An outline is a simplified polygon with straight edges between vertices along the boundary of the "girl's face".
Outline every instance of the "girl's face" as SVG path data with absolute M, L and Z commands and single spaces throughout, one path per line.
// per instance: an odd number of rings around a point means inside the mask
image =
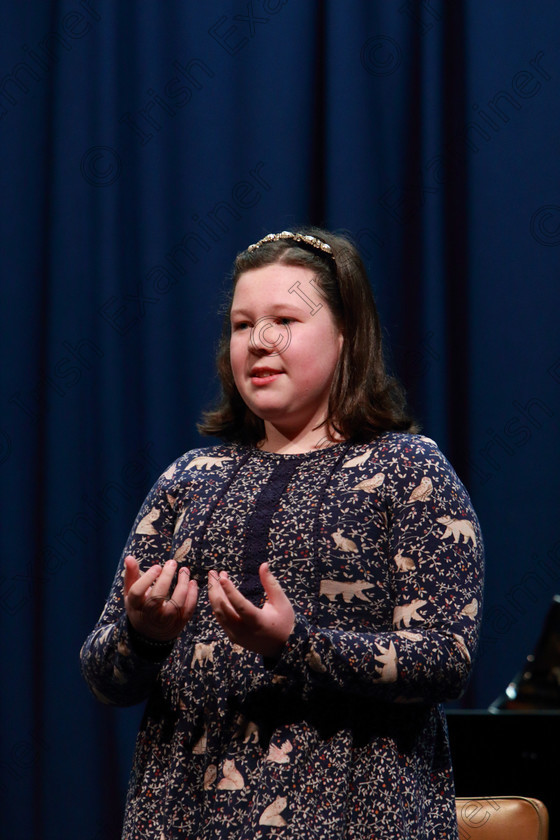
M 246 405 L 264 421 L 268 441 L 276 434 L 300 443 L 303 451 L 307 444 L 310 448 L 326 435 L 326 429 L 312 429 L 325 421 L 331 384 L 344 339 L 334 320 L 331 311 L 314 284 L 315 274 L 310 269 L 277 263 L 245 272 L 238 279 L 232 300 L 230 351 L 231 365 L 235 383 Z

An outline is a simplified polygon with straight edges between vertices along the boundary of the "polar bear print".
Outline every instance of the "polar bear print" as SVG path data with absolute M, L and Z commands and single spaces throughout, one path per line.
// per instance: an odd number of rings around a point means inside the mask
M 372 588 L 374 584 L 363 581 L 339 581 L 327 579 L 322 579 L 320 585 L 320 596 L 326 596 L 332 603 L 338 595 L 342 595 L 343 599 L 346 603 L 350 602 L 354 597 L 360 600 L 366 601 L 370 601 L 369 597 L 365 595 L 364 590 Z
M 450 516 L 437 517 L 437 522 L 447 527 L 440 539 L 443 539 L 453 536 L 455 544 L 459 542 L 462 535 L 465 544 L 469 539 L 476 548 L 476 536 L 473 526 L 469 520 L 464 520 L 454 519 Z
M 417 612 L 428 602 L 424 600 L 416 599 L 411 602 L 394 608 L 393 617 L 393 625 L 398 628 L 401 624 L 405 627 L 409 627 L 412 620 L 420 621 L 424 621 L 424 618 Z

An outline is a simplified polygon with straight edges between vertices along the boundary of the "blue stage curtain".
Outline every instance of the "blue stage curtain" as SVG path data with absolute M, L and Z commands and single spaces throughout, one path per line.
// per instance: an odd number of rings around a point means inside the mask
M 558 323 L 560 242 L 559 57 L 560 8 L 556 0 L 452 0 L 352 0 L 348 2 L 133 0 L 1 0 L 0 135 L 1 196 L 0 456 L 2 529 L 0 620 L 3 637 L 0 775 L 2 836 L 14 840 L 110 840 L 118 836 L 134 735 L 141 709 L 110 710 L 92 699 L 79 675 L 78 649 L 100 612 L 133 517 L 153 481 L 178 454 L 200 443 L 194 424 L 217 390 L 213 361 L 228 270 L 236 253 L 266 233 L 306 222 L 349 232 L 360 245 L 380 308 L 393 369 L 403 380 L 424 433 L 437 440 L 468 487 L 483 524 L 488 560 L 485 625 L 480 657 L 464 704 L 484 708 L 502 690 L 534 646 L 551 596 L 560 588 L 560 537 L 558 518 L 560 348 Z

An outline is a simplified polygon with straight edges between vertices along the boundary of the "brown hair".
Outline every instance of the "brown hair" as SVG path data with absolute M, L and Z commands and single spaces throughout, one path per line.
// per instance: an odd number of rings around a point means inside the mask
M 377 310 L 365 268 L 357 250 L 348 238 L 316 228 L 305 228 L 294 232 L 317 238 L 331 247 L 332 255 L 304 241 L 285 238 L 266 242 L 251 250 L 239 253 L 234 264 L 232 288 L 217 355 L 217 367 L 222 387 L 221 400 L 215 409 L 205 412 L 198 428 L 201 434 L 214 436 L 233 442 L 255 445 L 265 437 L 264 422 L 251 411 L 243 401 L 234 382 L 229 353 L 231 303 L 237 280 L 246 271 L 277 263 L 312 269 L 317 279 L 316 288 L 330 309 L 344 340 L 330 390 L 326 428 L 331 427 L 345 439 L 357 442 L 369 441 L 385 431 L 417 431 L 416 427 L 407 411 L 404 393 L 398 382 L 387 374 L 383 353 L 381 329 Z

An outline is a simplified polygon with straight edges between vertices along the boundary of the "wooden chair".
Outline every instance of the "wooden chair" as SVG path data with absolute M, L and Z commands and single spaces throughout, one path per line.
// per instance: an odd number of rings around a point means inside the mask
M 472 798 L 457 797 L 456 802 L 460 840 L 548 840 L 549 819 L 546 807 L 541 801 L 533 798 L 503 796 L 488 798 Z

